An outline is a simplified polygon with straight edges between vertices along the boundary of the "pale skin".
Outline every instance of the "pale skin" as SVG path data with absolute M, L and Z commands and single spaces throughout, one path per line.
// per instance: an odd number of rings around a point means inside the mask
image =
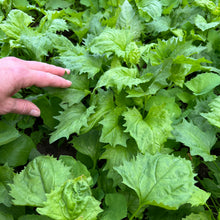
M 20 89 L 25 88 L 32 86 L 43 87 L 55 87 L 66 88 L 70 86 L 71 82 L 61 77 L 66 73 L 69 74 L 70 70 L 44 63 L 33 61 L 26 61 L 13 57 L 8 57 L 0 59 L 0 116 L 9 113 L 14 113 L 26 115 L 31 115 L 36 117 L 40 117 L 40 109 L 34 104 L 28 100 L 12 98 L 12 96 L 20 90 Z

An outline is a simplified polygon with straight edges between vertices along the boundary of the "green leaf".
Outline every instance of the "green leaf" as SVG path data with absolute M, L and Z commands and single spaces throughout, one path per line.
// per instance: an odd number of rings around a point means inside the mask
M 8 36 L 15 39 L 19 39 L 21 35 L 21 33 L 28 31 L 28 28 L 27 28 L 30 24 L 32 22 L 33 18 L 20 10 L 14 9 L 15 10 L 11 10 L 7 17 L 6 21 L 3 21 L 0 25 L 0 29 Z
M 135 0 L 137 6 L 141 15 L 142 16 L 147 20 L 145 21 L 149 21 L 149 16 L 153 19 L 155 19 L 161 16 L 162 12 L 162 6 L 160 2 L 161 1 L 155 0 Z
M 15 140 L 16 139 L 20 136 L 19 132 L 16 129 L 16 128 L 11 125 L 8 124 L 8 123 L 1 120 L 0 123 L 0 146 L 8 143 Z
M 66 108 L 59 116 L 55 117 L 60 123 L 56 127 L 56 131 L 52 132 L 50 139 L 50 143 L 52 143 L 57 140 L 63 137 L 65 137 L 68 139 L 71 134 L 75 133 L 79 134 L 80 133 L 80 129 L 84 126 L 86 127 L 88 126 L 87 121 L 89 116 L 93 113 L 94 113 L 94 106 L 92 106 L 87 109 L 86 108 L 82 103 L 79 103 Z
M 207 113 L 201 113 L 201 115 L 209 121 L 209 123 L 219 128 L 220 128 L 220 109 L 219 111 L 220 105 L 220 96 L 219 96 L 213 100 L 209 105 L 209 106 L 211 109 L 211 111 Z
M 197 27 L 203 31 L 205 31 L 212 28 L 217 26 L 218 24 L 219 26 L 219 22 L 215 22 L 207 23 L 206 19 L 202 16 L 198 14 L 195 19 L 195 23 Z
M 47 0 L 46 3 L 46 8 L 52 10 L 58 9 L 62 8 L 60 9 L 66 8 L 72 5 L 72 3 L 73 5 L 75 1 L 71 0 Z
M 72 85 L 68 88 L 64 89 L 56 88 L 57 89 L 53 88 L 47 89 L 48 92 L 53 95 L 60 98 L 61 99 L 63 103 L 68 103 L 69 106 L 72 106 L 73 104 L 77 104 L 81 102 L 83 98 L 85 98 L 89 93 L 90 95 L 89 86 L 89 81 L 86 75 L 80 75 L 72 74 L 65 78 L 72 82 Z
M 103 125 L 100 141 L 104 143 L 108 143 L 112 145 L 114 148 L 116 145 L 120 145 L 125 147 L 127 146 L 126 141 L 128 140 L 129 136 L 125 133 L 123 128 L 119 121 L 119 117 L 120 117 L 124 109 L 119 107 L 117 108 L 107 114 L 102 121 L 98 122 Z
M 59 160 L 61 160 L 64 164 L 65 165 L 71 168 L 70 171 L 72 175 L 73 180 L 74 179 L 78 177 L 83 175 L 87 177 L 88 182 L 89 180 L 90 174 L 85 165 L 83 164 L 79 161 L 75 160 L 73 157 L 65 155 L 61 155 L 59 158 Z
M 35 148 L 35 144 L 33 142 L 31 138 L 26 135 L 23 134 L 18 138 L 11 142 L 10 142 L 7 144 L 0 146 L 0 155 L 1 155 L 0 159 L 0 163 L 3 164 L 8 163 L 8 165 L 14 167 L 24 165 L 27 163 L 29 155 L 32 149 Z
M 210 213 L 206 212 L 201 212 L 197 214 L 195 214 L 193 213 L 187 216 L 188 217 L 181 219 L 184 220 L 196 220 L 194 219 L 199 220 L 211 220 L 212 219 L 210 215 Z
M 126 217 L 127 215 L 127 203 L 126 198 L 121 194 L 117 193 L 113 193 L 111 194 L 106 194 L 105 199 L 105 204 L 106 204 L 108 208 L 104 210 L 104 211 L 102 214 L 100 219 L 103 220 L 112 220 L 112 219 L 116 220 L 120 220 Z
M 129 30 L 134 33 L 135 36 L 138 37 L 140 36 L 141 32 L 143 29 L 144 28 L 140 19 L 136 14 L 135 11 L 132 6 L 128 1 L 129 0 L 125 0 L 121 7 L 121 11 L 118 18 L 116 26 L 122 28 L 120 29 L 125 29 Z
M 195 95 L 203 95 L 211 91 L 217 86 L 220 84 L 220 76 L 216 74 L 212 73 L 203 73 L 196 76 L 196 77 L 185 83 L 185 84 L 190 90 L 194 92 Z
M 46 194 L 49 193 L 56 188 L 61 186 L 65 181 L 71 178 L 70 168 L 66 166 L 60 161 L 59 161 L 54 158 L 47 156 L 41 156 L 36 158 L 27 165 L 23 171 L 15 175 L 13 184 L 10 184 L 11 189 L 10 194 L 13 198 L 13 204 L 23 206 L 43 206 L 46 199 Z
M 134 190 L 137 194 L 139 198 L 139 207 L 146 205 L 152 205 L 161 207 L 172 210 L 178 209 L 181 205 L 185 204 L 193 193 L 194 185 L 194 176 L 190 162 L 183 159 L 179 158 L 169 155 L 161 154 L 151 155 L 147 153 L 144 155 L 138 154 L 136 158 L 130 161 L 126 161 L 123 165 L 114 169 L 121 175 L 123 179 L 123 183 Z
M 84 73 L 88 73 L 88 78 L 89 78 L 93 79 L 96 74 L 101 70 L 102 61 L 102 57 L 98 56 L 88 55 L 90 54 L 77 55 L 66 53 L 66 54 L 64 53 L 63 55 L 59 57 L 59 61 L 60 61 L 68 68 L 80 74 Z
M 99 141 L 100 134 L 99 130 L 93 129 L 92 130 L 86 133 L 79 136 L 77 138 L 75 135 L 70 143 L 72 143 L 74 148 L 81 153 L 91 157 L 91 158 L 95 164 L 99 157 L 102 144 Z
M 92 195 L 88 184 L 86 178 L 82 177 L 78 177 L 73 180 L 69 180 L 65 182 L 62 186 L 56 189 L 47 195 L 47 199 L 42 208 L 37 208 L 37 212 L 42 215 L 45 215 L 53 219 L 57 220 L 61 219 L 65 220 L 72 219 L 78 219 L 93 220 L 97 219 L 97 215 L 102 211 L 99 206 L 100 202 L 97 201 Z
M 134 37 L 134 33 L 133 35 L 129 30 L 125 30 L 106 28 L 99 36 L 95 37 L 91 43 L 90 48 L 91 52 L 95 54 L 100 54 L 98 55 L 106 54 L 110 55 L 114 53 L 119 57 L 125 57 L 125 50 L 127 45 L 131 42 Z
M 214 155 L 210 155 L 210 151 L 211 149 L 214 145 L 216 141 L 216 136 L 214 131 L 212 130 L 204 132 L 199 127 L 195 126 L 192 122 L 187 122 L 184 118 L 183 122 L 175 126 L 174 129 L 173 133 L 175 138 L 177 142 L 180 142 L 189 147 L 191 155 L 198 155 L 202 157 L 205 161 L 211 161 L 215 160 L 216 156 Z
M 138 69 L 133 69 L 125 67 L 115 67 L 117 68 L 113 68 L 105 72 L 100 78 L 96 86 L 98 88 L 103 87 L 101 86 L 106 86 L 107 88 L 112 87 L 116 87 L 119 92 L 124 88 L 128 87 L 130 88 L 133 86 L 147 81 L 147 79 L 145 79 L 137 78 L 138 71 L 136 70 Z
M 201 189 L 197 187 L 195 187 L 194 191 L 191 197 L 188 202 L 193 206 L 199 206 L 205 204 L 211 195 L 211 193 L 208 193 Z
M 26 215 L 19 217 L 19 219 L 17 220 L 31 220 L 29 219 L 34 220 L 51 220 L 51 218 L 45 216 L 33 215 Z
M 130 133 L 130 134 L 135 140 L 138 146 L 139 150 L 143 153 L 148 152 L 152 154 L 155 154 L 156 152 L 160 152 L 163 147 L 163 145 L 167 139 L 171 135 L 170 131 L 172 130 L 171 124 L 172 122 L 170 119 L 169 113 L 165 110 L 164 111 L 163 106 L 153 106 L 150 110 L 146 118 L 144 120 L 143 118 L 139 111 L 135 108 L 131 109 L 128 109 L 123 115 L 125 118 L 126 124 L 125 122 L 126 129 L 125 131 Z

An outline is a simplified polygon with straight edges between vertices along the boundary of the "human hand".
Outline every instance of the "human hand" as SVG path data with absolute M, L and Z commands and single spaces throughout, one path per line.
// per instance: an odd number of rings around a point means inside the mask
M 70 73 L 70 71 L 63 68 L 48 64 L 34 61 L 26 61 L 13 57 L 7 57 L 0 59 L 0 115 L 11 113 L 30 115 L 37 117 L 41 116 L 40 115 L 40 109 L 36 105 L 31 102 L 27 100 L 12 98 L 12 96 L 16 93 L 22 88 L 30 87 L 34 85 L 38 87 L 57 87 L 66 88 L 70 86 L 71 82 L 62 78 L 65 72 Z

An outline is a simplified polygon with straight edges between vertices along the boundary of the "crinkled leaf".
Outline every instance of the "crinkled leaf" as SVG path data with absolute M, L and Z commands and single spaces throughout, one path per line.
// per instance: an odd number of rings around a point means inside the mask
M 51 134 L 50 143 L 51 143 L 59 139 L 60 138 L 65 137 L 68 139 L 71 134 L 75 133 L 79 134 L 82 127 L 86 127 L 88 126 L 87 123 L 88 118 L 93 112 L 94 114 L 94 106 L 89 107 L 88 109 L 81 103 L 66 107 L 66 108 L 60 115 L 55 118 L 60 122 L 56 128 L 56 130 Z
M 15 140 L 16 139 L 17 139 L 20 135 L 16 128 L 11 125 L 10 126 L 7 122 L 1 121 L 0 122 L 0 146 L 8 143 Z
M 73 5 L 75 1 L 71 0 L 47 0 L 46 3 L 46 8 L 51 10 L 51 9 L 53 10 L 63 8 L 61 9 L 66 8 L 72 5 L 72 3 Z
M 47 195 L 47 199 L 42 208 L 37 208 L 37 212 L 42 215 L 45 215 L 53 219 L 57 220 L 64 219 L 62 220 L 78 219 L 93 220 L 97 219 L 97 215 L 102 211 L 99 206 L 100 202 L 96 200 L 92 195 L 86 178 L 82 177 L 78 177 L 73 180 L 69 180 L 65 182 L 62 186 L 56 189 Z
M 183 122 L 175 126 L 174 129 L 173 133 L 175 137 L 176 141 L 180 142 L 189 147 L 191 155 L 198 155 L 202 157 L 205 161 L 211 161 L 215 160 L 216 156 L 212 155 L 210 155 L 210 151 L 211 149 L 214 145 L 216 141 L 216 136 L 215 131 L 212 130 L 204 132 L 199 127 L 195 126 L 192 122 L 187 122 L 184 118 Z
M 192 91 L 193 91 L 195 95 L 203 95 L 209 92 L 214 89 L 214 88 L 220 84 L 220 76 L 216 74 L 212 73 L 203 73 L 196 76 L 196 77 L 185 83 L 186 86 Z
M 18 138 L 13 141 L 1 146 L 0 147 L 0 155 L 1 155 L 0 159 L 0 163 L 3 164 L 8 163 L 9 166 L 13 166 L 14 167 L 24 165 L 27 163 L 29 156 L 30 153 L 33 148 L 35 148 L 35 145 L 32 140 L 29 136 L 23 134 Z
M 201 115 L 209 121 L 209 123 L 219 128 L 220 128 L 220 96 L 219 96 L 213 100 L 209 105 L 211 109 L 211 111 L 207 113 L 201 113 Z
M 144 155 L 138 154 L 136 158 L 130 161 L 123 162 L 125 163 L 122 166 L 114 168 L 123 178 L 123 183 L 134 190 L 137 194 L 140 201 L 140 205 L 152 205 L 162 207 L 168 209 L 178 209 L 181 205 L 185 204 L 193 193 L 194 185 L 194 176 L 190 162 L 184 159 L 175 157 L 170 155 L 161 154 L 151 155 L 147 153 Z
M 13 198 L 13 204 L 18 205 L 25 206 L 43 206 L 46 199 L 46 194 L 49 193 L 56 188 L 61 186 L 65 181 L 71 178 L 70 168 L 66 166 L 60 161 L 59 161 L 54 158 L 47 156 L 41 156 L 36 158 L 27 165 L 23 171 L 15 175 L 13 184 L 10 184 L 11 189 L 10 194 Z

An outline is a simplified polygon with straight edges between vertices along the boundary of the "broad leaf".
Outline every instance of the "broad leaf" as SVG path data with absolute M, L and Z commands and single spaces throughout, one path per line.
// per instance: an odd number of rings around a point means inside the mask
M 11 189 L 10 194 L 13 198 L 13 204 L 17 205 L 26 206 L 24 205 L 31 206 L 43 206 L 46 199 L 46 194 L 49 193 L 56 188 L 61 186 L 65 181 L 71 178 L 70 168 L 66 166 L 60 161 L 59 161 L 54 158 L 47 156 L 42 156 L 37 158 L 30 162 L 24 170 L 18 174 L 15 175 L 13 184 L 10 185 Z
M 164 107 L 162 106 L 155 106 L 150 109 L 150 110 L 146 118 L 144 120 L 143 118 L 139 111 L 135 108 L 131 109 L 128 109 L 123 115 L 125 118 L 126 123 L 125 124 L 126 128 L 126 132 L 129 132 L 130 134 L 135 140 L 138 146 L 139 150 L 143 153 L 148 152 L 152 154 L 155 154 L 156 152 L 160 152 L 163 147 L 164 143 L 171 134 L 170 131 L 172 130 L 170 117 L 168 112 L 162 108 Z
M 214 125 L 219 128 L 220 128 L 220 96 L 219 96 L 213 100 L 209 105 L 211 109 L 211 111 L 207 113 L 201 113 L 202 116 L 207 119 L 210 123 L 210 124 Z
M 19 132 L 16 129 L 16 128 L 3 121 L 0 121 L 0 145 L 3 145 L 15 140 L 16 139 L 20 136 Z
M 138 154 L 136 158 L 130 161 L 126 161 L 122 166 L 114 168 L 123 178 L 123 183 L 134 190 L 137 194 L 139 198 L 139 202 L 140 206 L 147 205 L 152 205 L 162 207 L 168 209 L 177 209 L 188 201 L 193 192 L 194 188 L 194 176 L 190 162 L 183 159 L 179 158 L 169 155 L 161 154 L 151 155 L 147 153 L 144 155 Z
M 215 144 L 216 140 L 215 132 L 212 130 L 204 132 L 199 127 L 195 126 L 192 122 L 188 122 L 184 119 L 183 122 L 174 127 L 174 129 L 173 133 L 176 140 L 177 141 L 182 143 L 190 148 L 190 151 L 191 155 L 198 155 L 204 158 L 205 161 L 211 161 L 215 160 L 216 156 L 212 155 L 210 155 L 210 151 L 214 144 Z
M 212 73 L 203 73 L 196 76 L 196 77 L 185 83 L 185 84 L 190 90 L 194 92 L 195 95 L 203 95 L 209 92 L 214 89 L 214 88 L 220 84 L 220 76 L 216 74 Z

